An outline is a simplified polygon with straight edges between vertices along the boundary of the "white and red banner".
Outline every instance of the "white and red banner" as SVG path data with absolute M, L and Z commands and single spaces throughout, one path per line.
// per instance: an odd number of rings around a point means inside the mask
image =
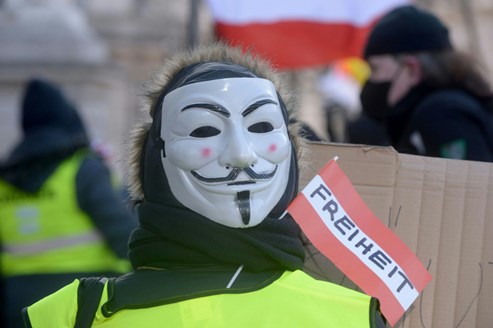
M 315 247 L 330 260 L 349 278 L 367 294 L 380 300 L 382 313 L 393 327 L 416 299 L 420 293 L 431 280 L 431 276 L 414 253 L 389 229 L 377 218 L 356 191 L 348 178 L 335 161 L 331 160 L 308 184 L 288 208 L 289 212 Z
M 279 69 L 293 69 L 313 66 L 328 65 L 334 60 L 346 57 L 361 56 L 368 32 L 376 19 L 389 10 L 399 5 L 410 2 L 407 0 L 381 0 L 375 1 L 359 0 L 207 0 L 215 25 L 216 38 L 225 40 L 229 44 L 255 51 L 269 60 Z

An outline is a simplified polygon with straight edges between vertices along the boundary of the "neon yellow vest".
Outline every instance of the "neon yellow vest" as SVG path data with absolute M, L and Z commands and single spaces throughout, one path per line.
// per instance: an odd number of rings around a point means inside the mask
M 355 327 L 359 328 L 370 327 L 370 315 L 373 304 L 369 296 L 332 283 L 316 280 L 301 271 L 286 272 L 278 279 L 266 287 L 256 291 L 236 294 L 222 294 L 197 298 L 175 303 L 141 309 L 121 310 L 109 318 L 102 316 L 101 307 L 107 300 L 107 285 L 105 286 L 92 327 L 99 328 L 120 327 L 149 327 L 233 327 L 237 328 L 266 327 Z M 73 327 L 77 311 L 77 292 L 79 281 L 78 280 L 36 303 L 27 309 L 32 328 L 55 327 Z
M 35 195 L 28 194 L 0 180 L 0 239 L 2 243 L 2 251 L 0 255 L 1 272 L 3 276 L 11 276 L 29 274 L 87 272 L 126 272 L 129 268 L 129 261 L 119 259 L 107 246 L 88 216 L 78 208 L 75 184 L 76 175 L 85 152 L 79 152 L 61 164 Z

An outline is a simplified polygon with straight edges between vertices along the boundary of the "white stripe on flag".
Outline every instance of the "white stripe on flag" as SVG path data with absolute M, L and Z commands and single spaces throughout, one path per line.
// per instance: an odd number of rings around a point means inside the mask
M 365 26 L 380 15 L 394 7 L 409 2 L 409 0 L 380 0 L 376 1 L 360 0 L 305 0 L 303 1 L 297 0 L 207 0 L 215 21 L 234 24 L 263 23 L 269 23 L 290 20 L 304 20 L 325 23 L 346 23 L 357 26 Z
M 419 295 L 418 291 L 410 284 L 406 285 L 403 284 L 403 276 L 404 272 L 397 262 L 393 259 L 373 240 L 362 231 L 351 218 L 342 207 L 334 194 L 319 175 L 316 175 L 302 191 L 303 194 L 316 212 L 325 225 L 339 242 L 357 257 L 374 273 L 379 277 L 392 293 L 404 309 L 408 309 L 410 306 Z M 359 230 L 357 234 L 351 234 L 352 238 L 348 238 L 348 234 L 344 235 L 331 219 L 331 214 L 323 210 L 324 206 L 331 200 L 337 202 L 337 218 L 343 218 L 345 215 L 349 220 L 345 222 L 356 225 L 351 230 L 355 232 Z M 371 254 L 381 254 L 389 260 L 392 265 L 385 266 L 383 270 L 375 261 L 370 260 L 368 255 L 365 255 L 363 251 L 365 248 L 358 247 L 356 244 L 364 240 L 364 245 L 372 245 L 371 250 Z M 325 199 L 322 197 L 312 197 L 311 195 L 315 190 L 319 190 L 320 186 L 324 186 L 330 193 L 324 193 Z

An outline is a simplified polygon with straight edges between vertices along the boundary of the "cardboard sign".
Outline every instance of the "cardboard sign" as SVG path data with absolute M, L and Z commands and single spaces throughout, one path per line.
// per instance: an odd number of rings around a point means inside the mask
M 288 211 L 300 226 L 310 241 L 328 258 L 367 294 L 380 299 L 382 312 L 393 327 L 432 278 L 413 252 L 389 229 L 377 218 L 360 197 L 347 177 L 334 160 L 331 160 L 306 186 L 300 194 L 288 207 Z
M 337 162 L 367 205 L 383 224 L 396 234 L 419 258 L 433 278 L 395 327 L 400 328 L 492 327 L 493 318 L 493 164 L 478 162 L 416 156 L 397 153 L 393 148 L 373 146 L 332 143 L 309 143 L 301 164 L 300 188 L 304 187 L 334 156 L 339 156 Z M 317 279 L 327 280 L 356 290 L 360 290 L 349 278 L 306 239 L 307 256 L 304 270 Z

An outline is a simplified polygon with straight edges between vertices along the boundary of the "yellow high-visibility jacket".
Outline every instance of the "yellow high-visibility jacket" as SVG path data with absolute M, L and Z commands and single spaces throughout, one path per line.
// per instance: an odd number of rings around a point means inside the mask
M 131 303 L 140 296 L 122 296 L 106 281 L 100 298 L 93 301 L 98 303 L 92 327 L 104 328 L 115 327 L 123 328 L 128 327 L 265 327 L 353 327 L 358 328 L 375 327 L 374 314 L 378 306 L 378 301 L 364 294 L 329 282 L 316 280 L 301 271 L 287 271 L 278 275 L 271 281 L 261 283 L 261 288 L 250 290 L 239 288 L 231 292 L 206 292 L 192 298 L 188 295 L 149 300 L 140 304 L 121 305 L 121 299 L 129 299 Z M 50 327 L 73 327 L 75 322 L 78 310 L 78 293 L 80 280 L 76 281 L 24 310 L 24 315 L 29 327 L 37 328 Z M 143 283 L 138 292 L 143 295 L 152 293 L 153 289 L 168 289 L 156 280 L 152 285 Z M 112 312 L 108 303 L 120 303 L 120 308 L 116 312 Z M 198 282 L 190 281 L 192 285 Z
M 85 152 L 78 152 L 61 164 L 36 194 L 30 194 L 0 180 L 0 239 L 2 243 L 2 250 L 0 254 L 0 268 L 2 276 L 7 277 L 30 274 L 69 273 L 74 272 L 127 272 L 130 267 L 128 260 L 120 260 L 106 244 L 89 217 L 78 207 L 75 183 L 75 178 Z

